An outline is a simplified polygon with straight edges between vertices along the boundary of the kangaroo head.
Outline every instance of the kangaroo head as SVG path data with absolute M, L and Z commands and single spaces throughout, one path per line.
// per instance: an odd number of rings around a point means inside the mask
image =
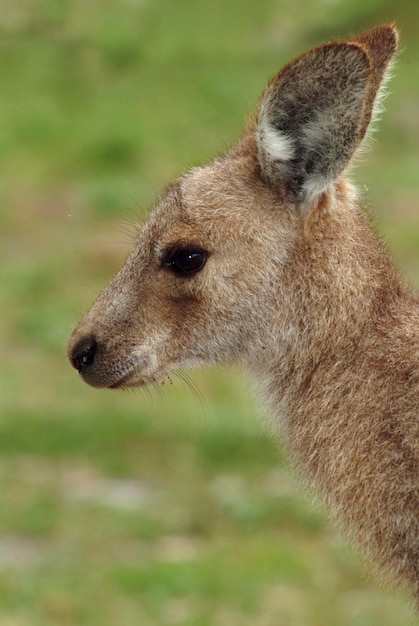
M 95 386 L 116 387 L 138 385 L 159 380 L 175 369 L 205 364 L 238 360 L 251 351 L 258 334 L 257 327 L 263 312 L 260 291 L 276 281 L 275 276 L 284 264 L 290 244 L 285 214 L 277 223 L 276 211 L 269 193 L 256 174 L 256 162 L 247 154 L 193 170 L 171 187 L 138 234 L 136 247 L 122 268 L 94 304 L 73 333 L 69 348 L 70 358 L 85 380 Z M 262 200 L 262 209 L 254 210 Z
M 236 361 L 255 363 L 273 348 L 288 351 L 301 322 L 301 310 L 310 311 L 306 300 L 323 272 L 323 282 L 333 292 L 330 276 L 340 271 L 333 266 L 339 257 L 338 241 L 352 217 L 351 187 L 343 175 L 367 130 L 385 72 L 397 46 L 397 30 L 388 26 L 374 29 L 351 42 L 333 43 L 317 47 L 286 66 L 272 79 L 262 97 L 258 115 L 235 147 L 224 156 L 205 166 L 193 169 L 171 186 L 140 230 L 134 251 L 73 332 L 68 346 L 69 359 L 87 383 L 99 387 L 127 387 L 158 381 L 175 369 L 205 364 Z

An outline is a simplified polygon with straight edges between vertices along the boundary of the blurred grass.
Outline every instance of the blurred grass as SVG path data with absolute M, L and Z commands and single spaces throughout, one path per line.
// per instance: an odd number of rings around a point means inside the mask
M 398 626 L 412 624 L 403 594 L 380 591 L 355 554 L 344 546 L 317 506 L 304 497 L 277 444 L 265 432 L 236 370 L 192 374 L 198 395 L 175 378 L 158 393 L 109 393 L 89 389 L 78 380 L 65 361 L 65 343 L 74 323 L 122 261 L 131 244 L 130 224 L 140 219 L 164 185 L 185 168 L 222 151 L 237 136 L 268 78 L 286 61 L 312 45 L 387 21 L 399 22 L 404 46 L 376 145 L 354 172 L 365 200 L 397 260 L 412 281 L 419 285 L 418 147 L 419 125 L 419 12 L 415 0 L 307 0 L 299 2 L 288 0 L 213 0 L 210 4 L 185 0 L 21 0 L 3 0 L 0 17 L 0 160 L 1 364 L 0 377 L 0 626 L 181 624 L 186 626 L 367 625 Z

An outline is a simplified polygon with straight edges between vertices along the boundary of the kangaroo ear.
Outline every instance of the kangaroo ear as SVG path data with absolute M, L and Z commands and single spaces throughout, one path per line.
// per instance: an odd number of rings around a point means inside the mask
M 367 32 L 352 42 L 327 44 L 313 49 L 286 66 L 272 79 L 262 97 L 257 124 L 257 134 L 258 156 L 264 180 L 273 185 L 284 185 L 296 203 L 307 206 L 333 182 L 345 168 L 362 140 L 370 123 L 379 88 L 383 81 L 387 67 L 397 49 L 397 30 L 391 26 L 383 26 Z

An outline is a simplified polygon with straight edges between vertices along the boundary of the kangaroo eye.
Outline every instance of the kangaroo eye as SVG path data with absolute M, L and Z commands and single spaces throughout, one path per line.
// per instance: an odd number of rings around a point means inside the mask
M 164 266 L 180 276 L 190 276 L 200 271 L 205 265 L 207 258 L 207 253 L 202 249 L 195 247 L 189 247 L 181 248 L 177 247 L 169 252 L 163 264 Z

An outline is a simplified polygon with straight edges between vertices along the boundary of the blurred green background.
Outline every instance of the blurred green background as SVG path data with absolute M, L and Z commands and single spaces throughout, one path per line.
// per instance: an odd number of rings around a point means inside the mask
M 142 218 L 162 187 L 187 167 L 219 153 L 237 137 L 268 78 L 286 61 L 313 45 L 394 20 L 402 30 L 402 49 L 378 139 L 354 172 L 364 199 L 402 270 L 419 286 L 419 8 L 416 0 L 212 0 L 208 2 L 174 0 L 3 0 L 0 5 L 0 236 L 1 274 L 0 339 L 0 626 L 76 625 L 293 626 L 400 626 L 414 624 L 403 593 L 381 589 L 356 552 L 348 548 L 309 494 L 304 495 L 277 443 L 271 439 L 237 370 L 193 372 L 190 387 L 175 378 L 158 392 L 99 392 L 84 385 L 66 362 L 65 345 L 73 325 L 122 262 L 132 243 L 133 224 Z

